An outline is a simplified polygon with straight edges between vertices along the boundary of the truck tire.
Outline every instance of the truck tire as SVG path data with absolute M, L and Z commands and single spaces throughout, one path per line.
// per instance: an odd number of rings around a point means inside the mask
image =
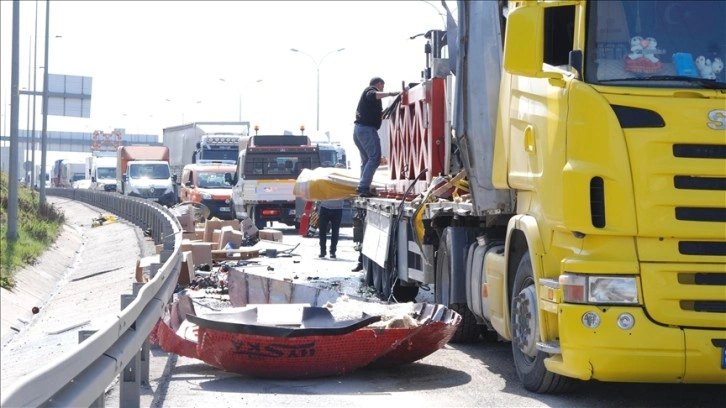
M 458 343 L 464 343 L 473 342 L 479 340 L 481 329 L 477 323 L 475 316 L 469 309 L 466 303 L 450 303 L 450 279 L 451 281 L 450 258 L 451 254 L 449 253 L 445 238 L 440 241 L 438 252 L 436 256 L 435 297 L 436 303 L 441 304 L 458 313 L 462 316 L 462 320 L 454 336 L 452 337 L 451 342 Z
M 517 374 L 526 389 L 532 392 L 541 393 L 559 393 L 571 391 L 577 384 L 577 380 L 547 371 L 544 361 L 548 356 L 543 352 L 536 349 L 536 342 L 540 340 L 537 303 L 537 297 L 531 259 L 527 251 L 521 258 L 517 268 L 513 286 L 510 314 L 510 325 L 511 329 L 513 358 Z
M 261 211 L 259 208 L 255 207 L 246 207 L 248 215 L 251 217 L 254 223 L 258 230 L 261 230 L 266 228 L 267 224 L 267 222 L 263 220 L 261 220 Z
M 419 286 L 406 286 L 402 285 L 400 281 L 396 281 L 393 286 L 392 290 L 393 296 L 399 304 L 400 303 L 415 302 L 416 297 L 419 291 Z

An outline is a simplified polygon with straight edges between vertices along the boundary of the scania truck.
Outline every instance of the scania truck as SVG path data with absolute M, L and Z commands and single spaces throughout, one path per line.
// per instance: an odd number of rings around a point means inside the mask
M 433 285 L 436 301 L 459 311 L 465 317 L 454 340 L 465 341 L 484 337 L 511 342 L 515 370 L 526 389 L 542 393 L 566 391 L 580 380 L 634 382 L 726 384 L 726 84 L 723 72 L 698 68 L 705 59 L 716 68 L 726 52 L 726 2 L 703 1 L 582 1 L 458 1 L 457 26 L 428 32 L 426 67 L 420 83 L 407 85 L 384 123 L 388 133 L 390 189 L 374 198 L 357 198 L 354 204 L 365 217 L 362 255 L 367 280 L 383 299 L 412 300 L 420 286 Z

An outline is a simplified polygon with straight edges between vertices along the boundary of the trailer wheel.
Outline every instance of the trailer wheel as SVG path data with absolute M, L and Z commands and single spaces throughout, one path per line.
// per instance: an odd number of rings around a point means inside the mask
M 402 285 L 400 281 L 396 281 L 393 286 L 392 290 L 393 296 L 398 303 L 414 302 L 419 291 L 419 286 L 406 286 Z
M 577 384 L 577 380 L 547 371 L 544 361 L 548 356 L 543 352 L 536 349 L 536 342 L 540 340 L 536 289 L 531 259 L 529 253 L 525 253 L 519 262 L 513 285 L 510 318 L 513 358 L 518 377 L 527 390 L 538 393 L 557 393 L 570 391 Z
M 451 262 L 450 261 L 451 254 L 449 253 L 445 235 L 440 242 L 436 258 L 437 265 L 435 279 L 435 299 L 436 303 L 441 304 L 458 313 L 462 316 L 462 321 L 451 341 L 455 343 L 464 343 L 478 341 L 481 331 L 481 329 L 477 323 L 475 316 L 469 309 L 467 303 L 450 303 Z

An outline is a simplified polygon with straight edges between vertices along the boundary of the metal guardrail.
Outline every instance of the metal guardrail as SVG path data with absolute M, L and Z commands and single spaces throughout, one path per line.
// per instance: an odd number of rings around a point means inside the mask
M 121 295 L 128 297 L 116 320 L 92 334 L 70 352 L 46 366 L 30 373 L 9 388 L 0 401 L 1 407 L 38 407 L 103 406 L 105 389 L 121 374 L 121 392 L 120 405 L 124 407 L 140 406 L 139 375 L 144 369 L 141 364 L 145 356 L 146 374 L 148 378 L 148 338 L 152 329 L 160 318 L 175 289 L 181 267 L 181 226 L 176 218 L 165 207 L 139 198 L 127 197 L 112 193 L 75 189 L 47 189 L 45 193 L 84 202 L 105 210 L 138 226 L 144 230 L 151 229 L 151 234 L 156 244 L 163 243 L 159 264 L 151 264 L 152 277 L 149 281 L 134 288 L 139 290 L 136 295 Z M 79 338 L 91 333 L 79 333 Z

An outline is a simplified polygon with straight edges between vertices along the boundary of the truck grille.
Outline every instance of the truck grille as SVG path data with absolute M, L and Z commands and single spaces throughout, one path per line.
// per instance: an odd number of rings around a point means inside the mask
M 626 139 L 630 153 L 638 225 L 637 248 L 640 262 L 643 297 L 649 316 L 661 324 L 677 326 L 722 329 L 726 320 L 726 146 L 723 131 L 704 130 L 705 112 L 712 109 L 713 101 L 703 100 L 680 104 L 663 104 L 659 110 L 667 125 L 657 131 L 650 129 L 625 129 Z
M 155 188 L 154 187 L 153 192 L 151 188 L 139 188 L 138 190 L 141 197 L 144 198 L 159 198 L 163 196 L 165 194 L 165 190 L 161 188 L 157 189 Z

